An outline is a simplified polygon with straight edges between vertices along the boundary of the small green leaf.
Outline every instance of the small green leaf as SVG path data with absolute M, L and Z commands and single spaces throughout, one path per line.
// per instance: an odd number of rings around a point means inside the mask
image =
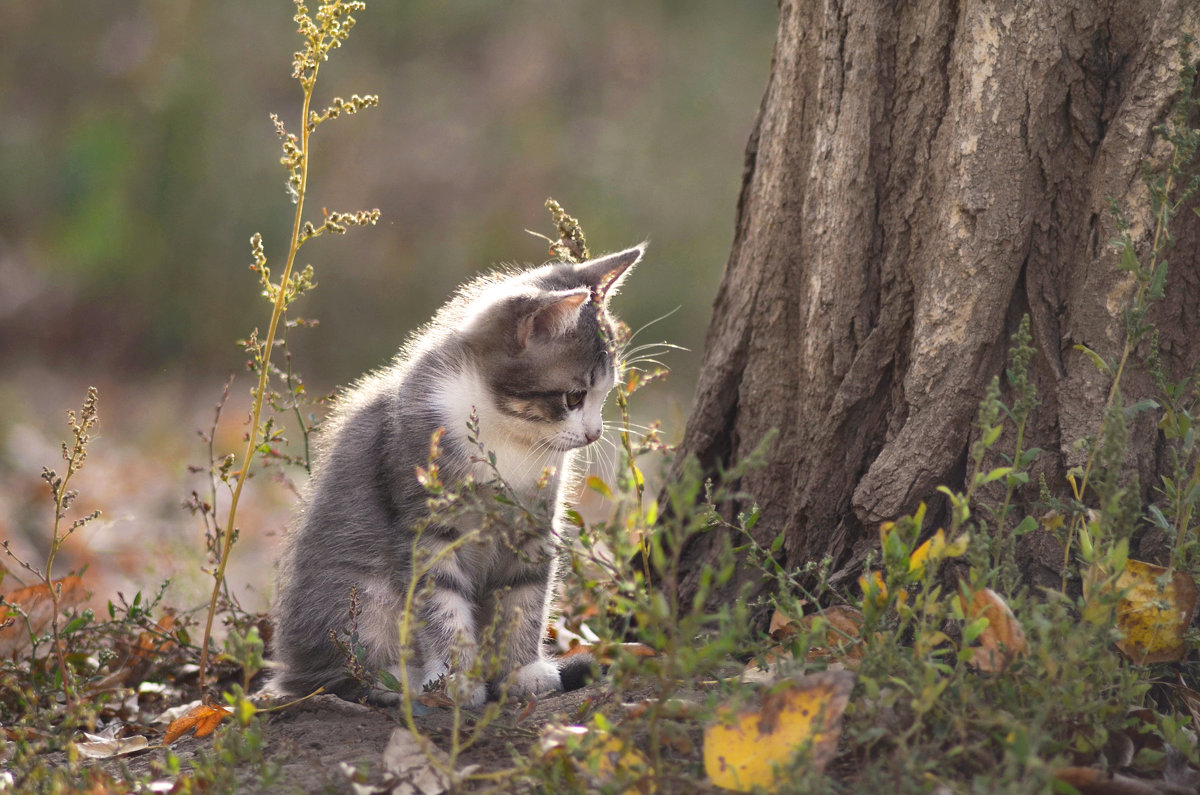
M 1125 271 L 1136 272 L 1139 268 L 1139 264 L 1133 244 L 1131 240 L 1127 239 L 1123 241 L 1123 246 L 1121 254 L 1121 260 L 1118 268 Z
M 1156 505 L 1150 505 L 1148 510 L 1154 525 L 1164 530 L 1170 530 L 1171 526 L 1162 512 Z
M 752 529 L 757 523 L 760 516 L 760 512 L 757 506 L 754 506 L 749 509 L 739 514 L 739 523 L 748 531 Z
M 1124 413 L 1126 418 L 1130 418 L 1144 411 L 1159 408 L 1159 403 L 1151 399 L 1144 399 L 1124 408 Z
M 1079 528 L 1079 541 L 1082 558 L 1090 564 L 1094 559 L 1094 546 L 1091 533 L 1086 527 Z
M 1163 297 L 1165 289 L 1165 285 L 1168 269 L 1168 264 L 1165 259 L 1155 268 L 1147 293 L 1148 297 L 1152 300 L 1157 300 Z
M 961 497 L 954 492 L 948 487 L 944 485 L 938 485 L 936 490 L 946 495 L 955 506 L 962 501 Z
M 993 469 L 989 472 L 982 476 L 982 478 L 979 482 L 983 484 L 992 482 L 1008 475 L 1013 471 L 1013 468 L 1008 466 L 1001 466 Z
M 86 626 L 89 622 L 88 617 L 86 615 L 80 615 L 71 620 L 62 631 L 62 635 L 68 635 L 73 633 Z
M 1014 472 L 1009 475 L 1006 480 L 1006 486 L 1010 489 L 1015 489 L 1028 483 L 1029 481 L 1029 474 L 1026 472 Z
M 402 692 L 402 685 L 392 673 L 385 669 L 378 670 L 378 677 L 381 683 L 388 689 L 395 692 Z
M 1035 460 L 1037 456 L 1043 452 L 1042 448 L 1034 447 L 1022 452 L 1018 458 L 1015 467 L 1017 469 L 1024 469 Z
M 1038 521 L 1033 517 L 1028 515 L 1014 528 L 1013 532 L 1015 536 L 1020 536 L 1032 531 L 1038 527 Z
M 1129 550 L 1129 538 L 1121 538 L 1114 547 L 1111 558 L 1115 570 L 1123 570 L 1128 560 Z
M 969 645 L 975 641 L 990 624 L 988 617 L 980 617 L 969 623 L 963 629 L 963 641 L 964 645 Z
M 989 446 L 995 443 L 1001 434 L 1003 429 L 1003 425 L 997 425 L 987 429 L 981 440 L 984 446 Z
M 1113 371 L 1111 366 L 1097 353 L 1086 346 L 1087 345 L 1077 344 L 1072 347 L 1077 350 L 1085 354 L 1101 372 L 1112 375 Z

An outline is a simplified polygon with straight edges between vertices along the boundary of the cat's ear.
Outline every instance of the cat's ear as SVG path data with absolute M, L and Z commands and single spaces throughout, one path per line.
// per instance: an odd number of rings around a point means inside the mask
M 596 258 L 576 266 L 577 272 L 583 279 L 583 283 L 589 286 L 596 295 L 598 303 L 604 304 L 607 299 L 616 293 L 621 283 L 644 254 L 647 244 L 643 243 L 630 249 Z
M 576 327 L 582 309 L 591 297 L 591 290 L 584 288 L 548 292 L 541 294 L 520 318 L 517 324 L 516 334 L 519 347 L 523 350 L 533 338 L 554 338 L 565 334 Z

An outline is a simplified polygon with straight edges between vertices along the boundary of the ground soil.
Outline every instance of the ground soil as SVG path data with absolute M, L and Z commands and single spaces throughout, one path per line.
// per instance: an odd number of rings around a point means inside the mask
M 386 792 L 387 770 L 382 757 L 394 730 L 404 726 L 404 718 L 397 707 L 379 707 L 351 702 L 332 695 L 319 695 L 264 716 L 264 742 L 268 759 L 280 766 L 279 778 L 267 788 L 256 770 L 247 768 L 238 791 L 279 793 L 314 792 Z M 460 756 L 459 769 L 476 764 L 478 773 L 498 772 L 513 768 L 514 752 L 524 755 L 537 752 L 535 746 L 546 725 L 578 723 L 595 709 L 619 714 L 621 701 L 635 702 L 650 695 L 650 687 L 630 689 L 618 699 L 606 685 L 596 684 L 580 689 L 504 706 L 499 717 L 487 727 L 478 740 Z M 167 749 L 154 748 L 131 755 L 98 763 L 117 777 L 166 780 Z M 415 717 L 417 728 L 440 748 L 449 748 L 455 713 L 449 708 L 432 708 Z M 179 758 L 181 773 L 186 776 L 198 756 L 212 748 L 213 736 L 199 739 L 188 735 L 174 742 L 169 750 Z M 527 791 L 529 784 L 501 779 L 469 783 L 466 790 Z M 462 711 L 467 735 L 480 712 Z M 365 788 L 353 787 L 349 770 L 359 771 L 353 783 Z

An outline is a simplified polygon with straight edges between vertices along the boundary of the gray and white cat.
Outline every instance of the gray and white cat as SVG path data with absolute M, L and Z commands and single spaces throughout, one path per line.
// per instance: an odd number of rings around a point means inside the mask
M 554 262 L 525 271 L 491 274 L 467 284 L 402 348 L 391 366 L 367 376 L 342 397 L 324 432 L 306 498 L 280 558 L 274 615 L 275 690 L 300 696 L 321 687 L 350 699 L 369 695 L 363 684 L 349 675 L 346 657 L 331 638 L 351 631 L 351 592 L 356 594 L 355 628 L 365 669 L 398 672 L 400 659 L 409 659 L 408 682 L 427 688 L 447 676 L 447 690 L 461 705 L 478 706 L 501 687 L 514 696 L 563 689 L 558 667 L 544 656 L 542 646 L 555 581 L 560 539 L 565 536 L 561 490 L 574 452 L 602 435 L 601 405 L 616 382 L 620 365 L 607 303 L 645 249 L 641 246 L 581 263 Z M 517 499 L 535 504 L 533 529 L 515 539 L 496 526 L 428 518 L 428 495 L 415 470 L 429 464 L 431 434 L 445 428 L 437 465 L 441 480 L 449 486 L 494 480 L 497 471 Z M 414 543 L 427 561 L 466 532 L 472 538 L 425 568 L 414 608 L 415 646 L 402 655 L 398 628 L 414 566 Z M 467 673 L 484 669 L 481 655 L 490 655 L 486 676 Z M 494 454 L 494 471 L 481 450 Z

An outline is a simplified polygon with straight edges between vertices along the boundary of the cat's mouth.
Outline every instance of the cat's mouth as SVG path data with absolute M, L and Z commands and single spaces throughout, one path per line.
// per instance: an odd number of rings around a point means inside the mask
M 566 452 L 586 447 L 594 441 L 586 438 L 578 439 L 573 437 L 566 439 L 557 439 L 552 442 L 550 446 L 555 450 L 559 452 Z

